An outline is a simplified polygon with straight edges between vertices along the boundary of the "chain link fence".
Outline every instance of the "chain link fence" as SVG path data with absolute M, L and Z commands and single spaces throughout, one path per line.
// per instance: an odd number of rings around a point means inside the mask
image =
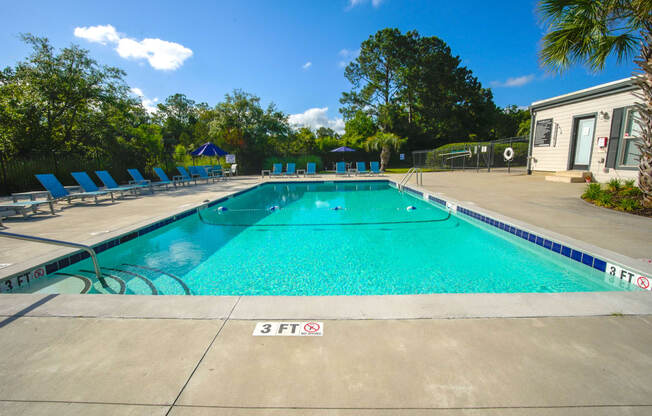
M 504 168 L 511 173 L 513 167 L 520 172 L 527 166 L 528 145 L 529 141 L 526 135 L 497 140 L 482 142 L 456 143 L 442 146 L 436 149 L 415 151 L 412 152 L 413 166 L 434 171 L 467 170 L 474 170 L 478 171 L 486 169 L 490 173 L 491 169 Z M 512 157 L 508 158 L 509 154 L 508 147 L 511 151 Z

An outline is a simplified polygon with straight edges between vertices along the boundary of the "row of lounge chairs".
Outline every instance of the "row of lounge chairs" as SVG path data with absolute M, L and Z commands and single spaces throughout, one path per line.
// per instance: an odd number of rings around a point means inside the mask
M 167 175 L 163 169 L 157 167 L 153 169 L 160 180 L 152 181 L 144 178 L 138 169 L 128 169 L 128 173 L 132 178 L 128 185 L 119 185 L 107 170 L 94 172 L 103 184 L 102 188 L 98 187 L 86 172 L 72 172 L 71 174 L 81 189 L 81 192 L 71 192 L 52 174 L 42 174 L 34 175 L 46 190 L 46 192 L 33 192 L 13 194 L 13 202 L 7 201 L 0 201 L 0 212 L 12 211 L 26 217 L 29 211 L 36 213 L 39 207 L 48 204 L 51 215 L 55 214 L 54 203 L 65 200 L 70 203 L 74 199 L 92 199 L 97 204 L 101 198 L 115 200 L 116 196 L 123 197 L 127 194 L 135 195 L 139 192 L 146 190 L 153 194 L 155 188 L 166 188 L 194 184 L 201 180 L 207 183 L 211 181 L 215 182 L 226 177 L 220 166 L 193 166 L 188 168 L 177 166 L 179 175 L 173 176 L 172 181 Z M 33 200 L 35 194 L 46 193 L 48 197 L 44 200 Z M 236 168 L 233 164 L 226 174 L 235 174 Z M 29 196 L 31 200 L 18 200 L 24 196 Z M 2 218 L 0 214 L 0 224 L 2 224 Z
M 353 173 L 356 175 L 381 175 L 379 162 L 373 160 L 370 164 L 370 169 L 367 170 L 365 162 L 356 162 L 356 169 L 347 169 L 346 162 L 337 162 L 336 167 L 336 175 L 349 175 Z M 270 176 L 299 176 L 297 172 L 295 163 L 287 163 L 285 172 L 283 169 L 283 163 L 274 163 L 271 171 L 269 171 Z M 306 164 L 305 176 L 312 176 L 316 175 L 316 163 L 310 162 Z
M 274 163 L 270 172 L 270 176 L 298 176 L 296 169 L 296 163 L 286 163 L 286 172 L 283 172 L 283 163 Z M 307 175 L 316 175 L 316 164 L 311 162 L 307 164 L 307 167 L 305 173 Z

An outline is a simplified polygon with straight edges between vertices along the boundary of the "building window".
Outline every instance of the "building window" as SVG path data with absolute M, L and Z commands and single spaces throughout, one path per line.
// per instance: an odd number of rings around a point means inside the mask
M 626 113 L 620 156 L 620 165 L 626 167 L 635 167 L 639 165 L 640 151 L 638 144 L 641 135 L 640 118 L 639 111 L 631 107 Z

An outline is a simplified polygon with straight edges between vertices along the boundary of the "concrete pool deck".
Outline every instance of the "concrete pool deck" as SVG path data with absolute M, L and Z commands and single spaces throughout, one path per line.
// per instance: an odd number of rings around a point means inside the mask
M 57 299 L 56 295 L 36 301 L 14 314 L 0 318 L 0 414 L 159 415 L 412 415 L 648 415 L 652 410 L 652 315 L 585 317 L 428 319 L 323 319 L 323 337 L 252 337 L 257 320 L 235 318 L 239 299 L 220 300 L 223 317 L 208 319 L 162 318 L 101 318 L 34 316 Z M 126 296 L 135 305 L 146 299 Z M 157 298 L 159 308 L 172 300 Z M 316 319 L 312 313 L 302 319 Z
M 649 292 L 604 292 L 544 294 L 483 294 L 346 297 L 220 297 L 73 295 L 0 295 L 0 414 L 159 415 L 426 415 L 646 415 L 652 413 L 652 297 Z M 605 212 L 580 220 L 582 209 L 567 210 L 584 187 L 546 183 L 543 178 L 455 172 L 424 174 L 423 188 L 557 232 L 635 258 L 649 258 L 651 222 L 648 218 L 618 219 L 626 214 L 593 208 Z M 42 215 L 31 220 L 7 219 L 7 231 L 45 236 L 91 244 L 152 221 L 258 183 L 259 177 L 244 178 L 136 198 L 104 206 L 70 206 L 53 217 Z M 256 322 L 271 320 L 323 320 L 324 337 L 252 337 Z M 20 241 L 0 239 L 0 263 L 14 263 L 0 271 L 6 273 L 27 264 L 21 260 L 53 257 L 68 251 Z M 626 236 L 612 238 L 614 231 Z

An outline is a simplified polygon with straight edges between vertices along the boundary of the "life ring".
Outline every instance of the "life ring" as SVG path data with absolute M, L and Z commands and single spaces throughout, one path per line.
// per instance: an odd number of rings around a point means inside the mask
M 507 147 L 504 151 L 503 155 L 505 160 L 505 161 L 509 161 L 513 160 L 514 156 L 514 151 L 511 147 Z

